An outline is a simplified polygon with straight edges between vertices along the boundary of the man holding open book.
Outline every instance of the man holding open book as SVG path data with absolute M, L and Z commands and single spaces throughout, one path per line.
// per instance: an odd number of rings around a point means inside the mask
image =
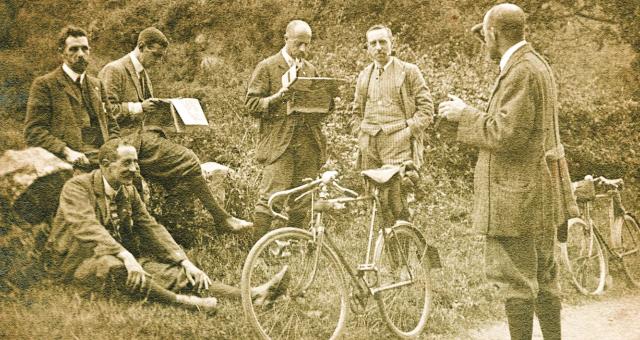
M 250 222 L 233 217 L 217 203 L 202 174 L 199 160 L 193 151 L 168 139 L 163 128 L 171 124 L 170 104 L 166 101 L 154 97 L 152 82 L 146 70 L 161 63 L 169 43 L 164 34 L 153 26 L 145 29 L 139 34 L 137 46 L 132 52 L 108 64 L 100 71 L 99 76 L 104 82 L 109 100 L 117 109 L 115 115 L 123 130 L 124 138 L 138 149 L 140 171 L 144 178 L 160 182 L 174 199 L 181 201 L 189 194 L 195 195 L 213 217 L 216 227 L 228 231 L 237 231 L 253 226 Z
M 297 94 L 294 89 L 283 85 L 283 75 L 295 67 L 294 72 L 301 77 L 317 77 L 317 72 L 314 66 L 305 59 L 312 35 L 311 27 L 305 22 L 300 20 L 293 20 L 286 26 L 285 46 L 277 53 L 260 62 L 255 69 L 249 82 L 245 103 L 248 113 L 259 120 L 259 139 L 256 151 L 256 160 L 264 166 L 262 179 L 259 190 L 259 198 L 254 211 L 254 222 L 258 233 L 262 234 L 268 231 L 271 221 L 271 215 L 267 205 L 268 199 L 272 193 L 300 185 L 303 178 L 314 178 L 326 159 L 326 140 L 321 131 L 320 121 L 325 117 L 331 104 L 327 104 L 327 109 L 320 112 L 302 112 L 290 109 Z M 308 202 L 290 203 L 289 226 L 303 226 L 306 216 L 305 206 Z

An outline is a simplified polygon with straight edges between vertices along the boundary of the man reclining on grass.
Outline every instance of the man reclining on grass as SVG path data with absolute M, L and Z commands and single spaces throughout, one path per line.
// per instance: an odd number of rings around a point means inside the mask
M 73 178 L 64 185 L 60 198 L 60 204 L 48 237 L 45 254 L 45 265 L 57 276 L 67 282 L 79 284 L 91 290 L 106 293 L 117 290 L 137 298 L 198 309 L 215 310 L 217 302 L 216 297 L 201 297 L 197 295 L 208 289 L 212 294 L 238 298 L 240 294 L 239 288 L 212 281 L 204 272 L 193 264 L 163 226 L 159 224 L 149 214 L 132 182 L 138 168 L 136 149 L 119 139 L 112 139 L 101 146 L 98 155 L 101 168 Z M 276 297 L 284 284 L 282 280 L 287 271 L 286 266 L 266 283 L 252 290 L 255 299 L 264 304 Z M 187 292 L 192 295 L 181 294 Z

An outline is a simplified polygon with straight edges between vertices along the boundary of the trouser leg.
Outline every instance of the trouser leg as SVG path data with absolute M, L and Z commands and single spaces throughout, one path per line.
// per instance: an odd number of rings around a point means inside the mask
M 117 266 L 110 268 L 107 280 L 107 293 L 114 290 L 118 290 L 122 294 L 130 296 L 137 299 L 142 299 L 146 298 L 150 301 L 164 303 L 168 304 L 176 302 L 176 294 L 173 292 L 163 287 L 151 278 L 147 277 L 144 288 L 142 290 L 134 291 L 129 290 L 126 286 L 127 276 L 127 269 L 123 266 Z
M 209 294 L 216 297 L 224 297 L 228 298 L 239 299 L 241 295 L 240 288 L 228 285 L 217 281 L 213 281 L 209 288 Z
M 254 225 L 254 232 L 256 239 L 260 237 L 268 232 L 271 225 L 272 219 L 271 215 L 264 213 L 255 211 L 253 219 Z
M 507 316 L 511 340 L 529 340 L 532 338 L 532 334 L 534 310 L 534 301 L 530 299 L 511 298 L 506 300 L 505 305 L 505 311 Z
M 320 150 L 316 143 L 310 135 L 298 137 L 298 143 L 294 151 L 294 156 L 297 161 L 293 163 L 294 169 L 292 181 L 292 187 L 301 185 L 305 179 L 313 179 L 317 177 L 320 166 L 319 159 Z M 295 197 L 291 197 L 289 208 L 290 206 L 289 220 L 287 226 L 291 227 L 304 228 L 309 225 L 309 209 L 311 202 L 309 195 L 296 203 L 292 202 Z

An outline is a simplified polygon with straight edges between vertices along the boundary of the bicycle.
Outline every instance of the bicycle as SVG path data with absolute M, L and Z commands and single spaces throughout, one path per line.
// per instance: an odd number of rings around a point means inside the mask
M 256 333 L 263 339 L 301 339 L 338 338 L 345 327 L 348 305 L 353 313 L 364 313 L 371 297 L 377 301 L 378 308 L 390 330 L 400 337 L 411 338 L 418 336 L 423 330 L 430 312 L 431 294 L 429 271 L 431 266 L 440 267 L 439 256 L 436 248 L 428 246 L 422 233 L 407 221 L 398 221 L 392 226 L 376 225 L 376 216 L 381 203 L 380 196 L 386 185 L 397 178 L 403 168 L 394 167 L 366 170 L 361 173 L 372 188 L 371 193 L 363 196 L 339 184 L 336 171 L 325 172 L 316 180 L 292 189 L 273 194 L 268 202 L 274 216 L 287 221 L 287 216 L 273 210 L 273 202 L 299 194 L 295 200 L 311 195 L 311 221 L 308 230 L 290 227 L 272 230 L 263 236 L 252 248 L 244 264 L 241 281 L 242 302 L 245 313 Z M 366 252 L 362 263 L 352 268 L 331 238 L 323 221 L 323 214 L 344 207 L 346 203 L 364 201 L 369 203 L 371 210 Z M 280 296 L 265 307 L 255 305 L 251 299 L 250 287 L 259 285 L 281 270 L 288 265 L 287 279 Z M 340 193 L 340 197 L 330 198 L 329 188 Z
M 580 207 L 581 216 L 568 223 L 567 236 L 567 241 L 560 244 L 562 259 L 571 276 L 572 283 L 580 293 L 587 295 L 599 295 L 604 291 L 609 270 L 608 261 L 613 260 L 618 263 L 627 278 L 629 285 L 633 287 L 640 287 L 640 229 L 634 216 L 627 212 L 622 203 L 620 193 L 624 184 L 622 179 L 611 180 L 604 177 L 599 177 L 595 179 L 591 176 L 586 176 L 584 180 L 572 183 L 574 190 L 574 195 Z M 608 200 L 610 235 L 610 244 L 591 217 L 591 213 L 595 200 Z M 605 192 L 596 194 L 596 189 Z

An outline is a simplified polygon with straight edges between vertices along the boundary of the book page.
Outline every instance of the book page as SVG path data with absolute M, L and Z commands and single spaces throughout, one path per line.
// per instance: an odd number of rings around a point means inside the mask
M 176 112 L 179 116 L 183 124 L 187 126 L 192 125 L 201 125 L 208 126 L 208 121 L 198 100 L 194 98 L 176 98 L 172 99 L 169 99 Z

